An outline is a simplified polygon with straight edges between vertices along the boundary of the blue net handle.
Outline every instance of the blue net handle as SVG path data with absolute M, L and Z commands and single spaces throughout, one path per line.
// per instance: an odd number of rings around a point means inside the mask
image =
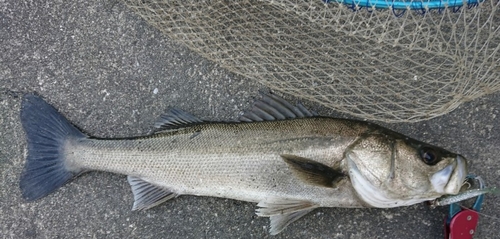
M 444 9 L 442 8 L 458 8 L 464 6 L 465 2 L 469 6 L 474 6 L 485 0 L 426 0 L 411 0 L 407 1 L 403 0 L 326 0 L 327 3 L 332 2 L 336 2 L 348 5 L 355 6 L 371 8 L 372 7 L 384 9 L 389 9 L 387 8 L 406 10 L 406 9 L 417 10 Z

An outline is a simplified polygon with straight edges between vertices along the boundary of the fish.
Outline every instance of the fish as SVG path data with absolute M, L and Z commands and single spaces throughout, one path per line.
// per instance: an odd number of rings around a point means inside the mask
M 295 105 L 272 93 L 266 94 L 255 100 L 253 106 L 234 121 L 212 121 L 202 120 L 183 110 L 172 108 L 160 116 L 155 125 L 155 131 L 147 135 L 119 138 L 101 138 L 89 136 L 77 128 L 52 106 L 35 93 L 27 93 L 22 100 L 20 117 L 27 141 L 27 154 L 20 180 L 21 195 L 28 203 L 46 196 L 78 176 L 90 171 L 102 171 L 126 175 L 132 190 L 134 200 L 132 210 L 145 210 L 182 195 L 204 196 L 226 198 L 257 203 L 257 216 L 270 218 L 270 234 L 275 235 L 282 231 L 290 224 L 315 209 L 321 207 L 370 208 L 391 208 L 411 205 L 458 193 L 467 176 L 467 161 L 465 157 L 417 140 L 370 122 L 321 116 L 299 103 Z

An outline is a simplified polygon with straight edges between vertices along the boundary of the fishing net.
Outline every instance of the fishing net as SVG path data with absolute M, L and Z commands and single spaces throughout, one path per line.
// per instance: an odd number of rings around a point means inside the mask
M 360 0 L 326 3 L 319 0 L 264 0 L 260 1 L 242 0 L 207 0 L 203 1 L 181 0 L 123 0 L 131 9 L 168 36 L 231 71 L 262 83 L 274 90 L 312 101 L 333 109 L 366 119 L 390 122 L 417 121 L 442 115 L 456 108 L 459 104 L 496 91 L 500 89 L 500 2 L 496 0 L 487 0 L 483 2 L 437 1 L 437 5 L 431 6 L 428 1 L 396 1 L 377 0 L 387 5 L 375 5 L 374 1 Z

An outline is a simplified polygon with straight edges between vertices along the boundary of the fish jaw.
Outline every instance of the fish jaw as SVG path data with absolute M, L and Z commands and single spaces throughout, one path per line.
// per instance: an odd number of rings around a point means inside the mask
M 456 160 L 441 170 L 435 173 L 431 176 L 430 180 L 435 191 L 443 195 L 458 194 L 462 185 L 466 181 L 467 171 L 467 164 L 465 159 L 461 155 L 457 155 Z
M 425 198 L 403 199 L 399 199 L 393 196 L 389 193 L 383 190 L 381 190 L 375 186 L 365 178 L 359 170 L 355 162 L 347 155 L 346 158 L 349 170 L 349 175 L 352 184 L 357 194 L 364 203 L 368 204 L 367 206 L 378 208 L 391 208 L 396 207 L 413 205 L 421 202 L 435 199 L 437 197 Z

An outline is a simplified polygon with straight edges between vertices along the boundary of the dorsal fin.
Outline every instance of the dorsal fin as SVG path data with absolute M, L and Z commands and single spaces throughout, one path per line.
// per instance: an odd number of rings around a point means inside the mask
M 261 93 L 262 97 L 255 101 L 251 109 L 245 112 L 239 117 L 239 121 L 247 122 L 260 121 L 267 121 L 288 119 L 308 117 L 317 116 L 317 113 L 309 110 L 303 106 L 300 102 L 295 106 L 290 103 L 284 99 L 278 96 L 273 94 L 269 94 Z
M 165 114 L 161 115 L 155 124 L 156 131 L 175 129 L 191 126 L 195 124 L 203 123 L 203 121 L 188 113 L 182 110 L 175 108 L 170 108 Z
M 308 110 L 306 107 L 299 102 L 296 106 L 294 106 L 284 99 L 276 95 L 261 93 L 261 99 L 256 100 L 250 110 L 246 111 L 239 117 L 238 121 L 243 122 L 266 121 L 280 120 L 298 118 L 318 116 L 316 112 Z M 206 122 L 182 110 L 175 108 L 170 108 L 165 114 L 161 115 L 155 124 L 156 132 L 160 131 L 178 129 Z

